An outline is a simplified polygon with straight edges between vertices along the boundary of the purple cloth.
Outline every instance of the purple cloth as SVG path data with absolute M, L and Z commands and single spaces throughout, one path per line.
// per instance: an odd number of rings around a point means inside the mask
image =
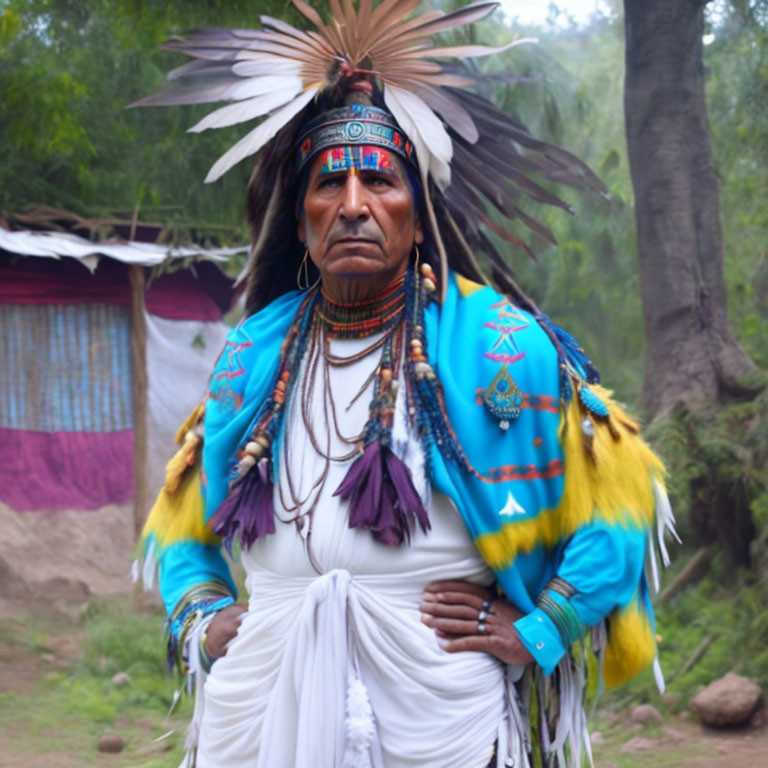
M 133 435 L 131 429 L 112 432 L 40 432 L 12 429 L 0 429 L 0 501 L 18 511 L 67 510 L 95 510 L 107 504 L 126 502 L 133 497 L 134 470 L 133 453 Z

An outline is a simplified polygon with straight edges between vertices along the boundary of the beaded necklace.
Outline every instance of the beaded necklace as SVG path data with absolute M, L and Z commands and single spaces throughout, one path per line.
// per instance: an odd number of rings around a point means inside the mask
M 352 448 L 346 456 L 330 457 L 330 428 L 338 429 L 333 404 L 325 403 L 324 415 L 329 434 L 324 452 L 315 434 L 308 435 L 318 453 L 326 459 L 325 469 L 313 484 L 306 499 L 298 500 L 292 483 L 288 483 L 292 501 L 284 507 L 296 513 L 324 484 L 330 462 L 355 459 L 334 495 L 349 502 L 349 526 L 369 528 L 376 540 L 393 547 L 409 541 L 414 522 L 425 532 L 430 528 L 429 518 L 408 469 L 392 450 L 392 433 L 399 372 L 404 367 L 408 417 L 416 435 L 422 440 L 427 463 L 430 444 L 435 441 L 442 453 L 467 471 L 474 473 L 449 423 L 440 384 L 425 355 L 424 316 L 428 295 L 436 290 L 435 274 L 427 263 L 418 268 L 409 268 L 403 279 L 394 282 L 385 292 L 363 304 L 342 304 L 332 301 L 316 287 L 307 293 L 283 342 L 272 394 L 258 411 L 253 426 L 237 457 L 230 479 L 230 492 L 213 518 L 214 529 L 229 546 L 238 539 L 244 547 L 275 530 L 275 514 L 272 500 L 274 476 L 272 448 L 284 424 L 286 396 L 306 355 L 308 368 L 299 395 L 306 407 L 309 386 L 316 376 L 322 355 L 326 366 L 348 364 L 380 348 L 382 357 L 372 377 L 374 384 L 368 419 L 359 435 L 340 438 Z M 361 338 L 380 332 L 384 336 L 350 358 L 334 357 L 327 343 L 331 337 Z M 309 434 L 312 430 L 306 410 L 303 416 Z M 369 387 L 368 378 L 358 396 Z

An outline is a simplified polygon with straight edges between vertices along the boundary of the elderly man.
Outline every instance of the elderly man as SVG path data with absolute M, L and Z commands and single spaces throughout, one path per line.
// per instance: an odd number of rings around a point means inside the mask
M 564 179 L 576 160 L 533 139 L 481 100 L 456 101 L 458 90 L 440 93 L 435 69 L 406 71 L 410 42 L 391 63 L 404 24 L 424 38 L 432 24 L 469 21 L 466 14 L 401 22 L 414 4 L 338 9 L 334 25 L 311 36 L 270 19 L 271 32 L 197 33 L 184 50 L 219 60 L 231 56 L 236 77 L 258 80 L 253 97 L 299 48 L 307 82 L 319 72 L 306 62 L 335 51 L 329 82 L 288 112 L 247 146 L 253 152 L 266 142 L 248 189 L 254 237 L 246 317 L 230 336 L 212 377 L 207 398 L 178 433 L 181 449 L 168 468 L 167 483 L 147 523 L 145 574 L 158 562 L 161 590 L 169 612 L 170 651 L 199 681 L 190 745 L 199 766 L 266 768 L 484 768 L 488 766 L 579 765 L 584 742 L 584 645 L 574 645 L 590 630 L 602 677 L 615 685 L 655 659 L 655 645 L 643 565 L 656 506 L 668 518 L 660 463 L 638 436 L 635 423 L 596 385 L 597 373 L 578 345 L 527 301 L 500 266 L 493 273 L 500 291 L 472 280 L 482 277 L 472 249 L 499 256 L 472 217 L 504 173 L 536 198 L 546 193 L 513 169 L 513 164 Z M 446 153 L 431 149 L 424 127 L 435 116 L 391 84 L 415 81 L 434 109 L 465 124 L 452 137 L 454 158 L 445 177 Z M 219 545 L 239 546 L 249 602 L 235 603 L 235 589 Z M 477 175 L 476 163 L 496 148 L 499 162 Z M 298 8 L 317 25 L 317 13 L 298 1 Z M 545 156 L 538 167 L 521 146 Z M 231 52 L 242 39 L 253 41 L 235 57 Z

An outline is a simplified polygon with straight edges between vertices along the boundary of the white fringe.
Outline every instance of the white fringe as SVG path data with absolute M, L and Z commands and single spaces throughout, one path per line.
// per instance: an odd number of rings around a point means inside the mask
M 670 559 L 665 540 L 665 534 L 667 530 L 677 543 L 682 543 L 676 530 L 674 514 L 667 493 L 659 480 L 653 479 L 653 488 L 656 507 L 656 542 L 649 536 L 647 563 L 647 570 L 650 571 L 651 580 L 656 595 L 660 590 L 660 576 L 656 553 L 657 546 L 663 566 L 668 567 L 670 563 Z M 661 695 L 665 692 L 665 683 L 662 669 L 657 653 L 653 663 L 653 672 L 656 684 Z
M 158 568 L 158 564 L 155 555 L 155 546 L 154 541 L 150 541 L 143 559 L 143 563 L 141 567 L 141 581 L 145 591 L 151 591 L 154 587 Z M 132 577 L 135 584 L 139 580 L 139 561 L 135 560 L 132 567 Z
M 656 507 L 657 535 L 657 541 L 664 567 L 669 566 L 670 560 L 664 539 L 665 530 L 668 530 L 674 539 L 681 544 L 682 542 L 676 531 L 674 514 L 667 494 L 661 483 L 654 478 L 653 485 Z
M 192 696 L 193 690 L 195 700 L 193 714 L 187 732 L 185 743 L 185 756 L 179 768 L 190 768 L 195 765 L 201 725 L 204 713 L 204 686 L 207 676 L 202 667 L 200 656 L 200 641 L 203 634 L 216 614 L 211 613 L 198 622 L 193 629 L 185 643 L 185 647 L 182 652 L 190 669 L 187 675 L 187 694 Z
M 556 755 L 558 768 L 582 768 L 584 756 L 586 753 L 587 765 L 594 768 L 593 758 L 587 720 L 587 714 L 584 708 L 584 694 L 587 677 L 586 653 L 568 653 L 557 666 L 557 690 L 553 691 L 553 678 L 546 678 L 539 674 L 535 679 L 539 701 L 540 715 L 539 730 L 543 754 Z M 549 733 L 547 708 L 545 702 L 553 700 L 553 696 L 557 706 L 557 722 L 554 737 Z M 528 766 L 527 758 L 519 762 L 516 757 L 514 765 Z M 529 728 L 529 724 L 522 724 L 522 727 Z
M 518 768 L 531 768 L 529 758 L 527 741 L 530 733 L 530 724 L 528 716 L 521 708 L 520 698 L 515 685 L 519 677 L 513 679 L 513 674 L 519 672 L 519 668 L 508 667 L 507 672 L 507 716 L 508 720 L 506 732 L 499 733 L 497 768 L 505 768 L 510 764 Z
M 663 695 L 665 691 L 665 682 L 662 668 L 657 654 L 654 659 L 653 666 L 653 670 L 655 681 L 657 685 L 659 692 Z

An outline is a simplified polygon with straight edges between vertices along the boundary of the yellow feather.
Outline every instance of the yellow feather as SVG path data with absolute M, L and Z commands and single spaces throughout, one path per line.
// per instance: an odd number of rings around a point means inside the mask
M 205 544 L 217 544 L 219 539 L 204 521 L 204 505 L 200 485 L 200 467 L 185 474 L 176 492 L 172 493 L 162 489 L 150 513 L 143 532 L 143 538 L 152 535 L 156 546 L 161 550 L 174 543 L 181 541 L 193 541 Z
M 591 387 L 608 406 L 611 422 L 620 439 L 615 439 L 606 423 L 594 419 L 593 460 L 584 449 L 581 428 L 582 415 L 577 398 L 573 398 L 561 415 L 559 437 L 565 460 L 564 492 L 556 508 L 543 511 L 536 519 L 504 523 L 499 531 L 481 535 L 475 540 L 480 553 L 492 568 L 501 569 L 509 566 L 518 554 L 528 552 L 538 545 L 550 547 L 572 534 L 581 526 L 595 520 L 603 520 L 612 524 L 629 525 L 646 528 L 654 521 L 655 507 L 652 479 L 663 480 L 664 465 L 637 433 L 635 424 L 617 404 L 610 400 L 610 392 L 598 386 Z
M 609 637 L 603 660 L 603 672 L 606 688 L 618 687 L 652 664 L 656 654 L 655 638 L 649 617 L 636 601 L 623 609 L 612 613 L 609 620 Z

